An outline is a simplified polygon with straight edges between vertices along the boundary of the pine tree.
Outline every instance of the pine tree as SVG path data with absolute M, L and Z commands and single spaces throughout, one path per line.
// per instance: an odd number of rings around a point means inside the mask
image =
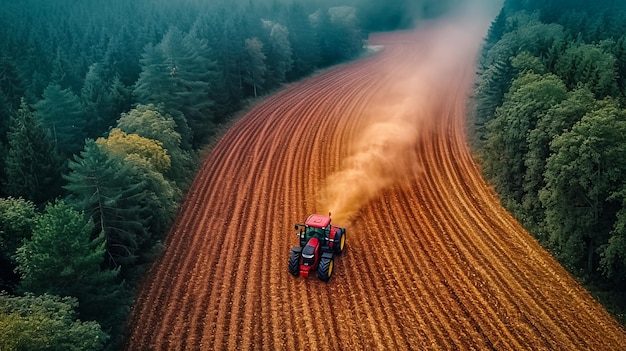
M 33 105 L 35 111 L 35 115 L 42 123 L 46 129 L 50 138 L 58 150 L 66 156 L 70 156 L 78 152 L 82 147 L 85 137 L 85 114 L 79 98 L 70 89 L 62 89 L 58 84 L 51 84 L 44 90 L 43 99 Z
M 309 74 L 318 66 L 320 54 L 318 44 L 316 40 L 314 31 L 308 16 L 302 4 L 294 2 L 289 5 L 287 20 L 286 24 L 289 29 L 289 38 L 292 48 L 292 53 L 293 63 L 292 68 L 287 74 L 287 80 L 291 81 Z
M 7 194 L 17 197 L 23 197 L 40 205 L 60 194 L 60 178 L 62 161 L 55 151 L 44 130 L 34 117 L 26 102 L 22 99 L 21 106 L 16 115 L 11 118 L 9 135 L 9 149 L 6 161 L 6 168 L 7 182 L 5 188 Z
M 210 96 L 214 103 L 211 109 L 218 121 L 238 109 L 244 96 L 242 77 L 244 54 L 244 39 L 246 33 L 254 32 L 249 26 L 248 22 L 251 15 L 249 12 L 231 10 L 229 14 L 224 8 L 220 8 L 208 16 L 201 16 L 195 23 L 191 33 L 200 38 L 207 38 L 209 45 L 212 49 L 212 57 L 215 61 L 216 76 L 210 92 Z
M 157 104 L 163 103 L 169 111 L 178 110 L 179 106 L 171 101 L 174 95 L 174 84 L 175 86 L 174 76 L 175 70 L 171 62 L 168 62 L 160 46 L 149 44 L 144 47 L 140 61 L 142 70 L 136 83 L 134 89 L 134 94 L 138 103 L 143 104 L 148 104 L 152 103 Z
M 24 96 L 24 91 L 21 79 L 18 72 L 18 68 L 12 59 L 4 53 L 0 55 L 0 118 L 4 115 L 7 118 L 2 120 L 8 120 L 9 112 L 17 110 L 20 102 L 20 97 Z M 2 129 L 0 125 L 0 133 Z
M 108 90 L 109 85 L 104 76 L 105 72 L 100 64 L 95 63 L 90 66 L 82 86 L 80 98 L 85 114 L 85 136 L 92 138 L 102 134 L 111 124 L 115 117 L 111 117 L 111 110 L 108 97 Z
M 67 182 L 66 188 L 70 193 L 69 203 L 92 218 L 95 225 L 94 234 L 103 232 L 106 240 L 106 262 L 109 267 L 134 264 L 138 249 L 150 236 L 147 225 L 152 215 L 146 211 L 143 191 L 144 181 L 133 176 L 132 165 L 124 162 L 118 158 L 109 156 L 92 140 L 88 139 L 82 152 L 69 161 L 70 173 L 64 176 Z
M 174 91 L 169 103 L 174 104 L 176 110 L 183 112 L 190 126 L 194 131 L 194 142 L 203 143 L 213 129 L 214 117 L 211 110 L 213 102 L 210 98 L 210 90 L 216 78 L 215 69 L 215 63 L 212 59 L 212 54 L 205 40 L 201 40 L 191 34 L 184 34 L 175 27 L 170 27 L 160 44 L 167 60 L 172 66 L 170 73 L 174 81 Z

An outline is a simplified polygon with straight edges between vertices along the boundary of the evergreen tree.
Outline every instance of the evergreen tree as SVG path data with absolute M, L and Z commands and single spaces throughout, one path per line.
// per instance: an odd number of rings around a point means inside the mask
M 626 34 L 618 40 L 615 46 L 615 50 L 614 55 L 616 58 L 616 64 L 618 79 L 618 85 L 620 89 L 623 96 L 626 96 Z
M 16 115 L 11 118 L 9 135 L 9 150 L 7 155 L 6 166 L 7 183 L 5 189 L 7 194 L 18 197 L 23 197 L 40 205 L 60 194 L 60 186 L 61 162 L 42 127 L 36 120 L 23 98 L 21 106 Z
M 63 46 L 59 45 L 56 49 L 55 57 L 52 63 L 50 81 L 50 85 L 56 85 L 66 87 L 69 89 L 73 89 L 77 92 L 80 88 L 79 82 L 83 81 L 79 77 L 81 76 L 78 71 L 76 66 L 74 66 L 68 56 L 65 52 Z
M 140 61 L 142 70 L 136 83 L 134 89 L 134 94 L 138 103 L 143 104 L 148 104 L 152 103 L 157 104 L 163 103 L 169 111 L 175 110 L 179 107 L 170 102 L 174 94 L 174 67 L 171 62 L 168 63 L 163 52 L 159 46 L 148 44 L 144 48 Z
M 18 69 L 13 60 L 5 54 L 0 54 L 0 137 L 4 136 L 8 128 L 7 122 L 12 114 L 18 109 L 20 102 L 20 97 L 24 96 L 24 91 L 20 77 L 18 73 Z
M 198 39 L 193 34 L 184 34 L 175 27 L 171 27 L 160 44 L 166 58 L 172 65 L 171 74 L 174 80 L 174 93 L 169 102 L 176 105 L 175 110 L 183 112 L 190 126 L 194 131 L 194 141 L 202 143 L 213 129 L 214 118 L 211 112 L 213 102 L 210 98 L 210 90 L 216 78 L 215 69 L 215 61 L 211 60 L 212 54 L 205 40 Z
M 101 269 L 105 252 L 105 237 L 102 232 L 92 240 L 91 238 L 94 227 L 93 222 L 61 201 L 47 206 L 44 213 L 36 219 L 31 239 L 26 239 L 22 247 L 17 250 L 18 271 L 22 278 L 20 285 L 22 290 L 39 294 L 45 293 L 62 296 L 72 296 L 78 298 L 81 319 L 104 321 L 105 326 L 110 327 L 118 308 L 122 305 L 119 296 L 122 289 L 116 282 L 118 270 Z
M 150 231 L 144 237 L 140 237 L 137 242 L 138 252 L 142 253 L 150 249 L 165 232 L 172 219 L 176 206 L 175 201 L 178 197 L 178 191 L 163 177 L 163 173 L 168 171 L 171 165 L 169 156 L 163 148 L 161 142 L 142 137 L 136 134 L 127 134 L 116 128 L 111 131 L 108 138 L 99 138 L 96 142 L 109 157 L 118 158 L 131 169 L 130 181 L 140 185 L 139 190 L 142 196 L 132 201 L 141 200 L 137 203 L 133 203 L 145 217 L 146 221 L 143 227 Z
M 120 114 L 129 110 L 133 102 L 132 94 L 132 90 L 122 82 L 120 76 L 116 75 L 113 79 L 105 96 L 106 107 L 104 110 L 107 112 L 102 122 L 102 127 L 106 126 L 106 128 L 112 126 L 117 118 L 119 118 Z
M 85 114 L 79 98 L 70 89 L 62 89 L 58 84 L 51 84 L 44 90 L 43 99 L 34 104 L 35 115 L 43 124 L 47 130 L 50 138 L 58 150 L 67 156 L 77 153 L 82 147 L 85 137 Z
M 8 154 L 8 149 L 6 145 L 0 140 L 0 197 L 3 197 L 7 195 L 3 192 L 6 187 L 7 180 L 6 175 L 6 161 Z
M 199 17 L 194 26 L 192 33 L 200 38 L 207 38 L 209 45 L 213 49 L 212 54 L 214 54 L 216 75 L 210 94 L 211 98 L 214 102 L 212 109 L 217 120 L 221 121 L 224 117 L 235 111 L 241 106 L 241 102 L 244 97 L 242 76 L 244 55 L 244 38 L 247 33 L 260 33 L 260 29 L 256 30 L 253 26 L 250 19 L 252 12 L 230 10 L 235 14 L 227 14 L 226 9 L 220 8 L 207 17 Z
M 95 63 L 90 66 L 81 90 L 80 98 L 85 114 L 84 128 L 86 137 L 96 137 L 104 132 L 114 121 L 116 117 L 115 112 L 117 112 L 114 105 L 109 97 L 110 90 L 111 88 L 106 80 L 105 72 L 101 64 Z
M 141 104 L 156 103 L 164 103 L 169 113 L 183 112 L 190 126 L 194 131 L 194 142 L 199 143 L 206 139 L 209 133 L 213 128 L 213 117 L 210 109 L 213 103 L 209 93 L 215 78 L 214 68 L 215 62 L 211 60 L 211 52 L 208 47 L 206 41 L 199 39 L 190 34 L 184 34 L 175 27 L 171 27 L 161 42 L 157 47 L 147 46 L 142 57 L 142 72 L 135 88 L 135 92 Z
M 298 2 L 292 2 L 289 6 L 286 25 L 289 30 L 289 41 L 292 47 L 292 53 L 293 63 L 292 68 L 287 74 L 287 80 L 291 81 L 309 74 L 317 67 L 320 59 L 320 54 L 318 45 L 313 28 L 303 5 Z
M 87 139 L 84 150 L 69 163 L 70 173 L 64 176 L 68 183 L 65 187 L 70 193 L 69 202 L 76 208 L 84 212 L 91 217 L 95 225 L 94 234 L 104 233 L 106 241 L 106 262 L 109 267 L 116 267 L 131 264 L 135 262 L 138 249 L 150 236 L 146 224 L 152 215 L 145 210 L 143 189 L 144 181 L 134 177 L 131 165 L 116 157 L 110 157 L 92 140 Z
M 324 65 L 330 65 L 350 59 L 359 53 L 362 49 L 365 37 L 362 33 L 358 26 L 355 8 L 347 6 L 340 6 L 338 7 L 332 7 L 325 11 L 321 9 L 312 14 L 310 18 L 315 29 L 318 34 L 318 39 L 321 56 L 321 63 Z

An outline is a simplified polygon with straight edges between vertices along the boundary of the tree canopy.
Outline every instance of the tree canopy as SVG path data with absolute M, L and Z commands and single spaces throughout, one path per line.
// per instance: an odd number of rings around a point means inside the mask
M 548 1 L 505 1 L 501 12 L 492 24 L 481 55 L 474 100 L 474 145 L 480 155 L 484 172 L 501 195 L 503 204 L 570 270 L 596 290 L 607 291 L 609 296 L 616 296 L 610 304 L 625 312 L 626 306 L 620 296 L 626 290 L 625 187 L 623 155 L 625 151 L 626 93 L 624 81 L 626 4 L 620 2 Z

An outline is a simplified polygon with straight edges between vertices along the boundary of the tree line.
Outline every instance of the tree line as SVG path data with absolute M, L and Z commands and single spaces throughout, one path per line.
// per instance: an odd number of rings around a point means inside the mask
M 506 0 L 502 10 L 490 27 L 480 59 L 480 68 L 473 99 L 473 141 L 485 174 L 500 195 L 503 203 L 540 242 L 558 258 L 560 262 L 592 290 L 615 313 L 626 311 L 626 166 L 623 160 L 626 143 L 626 5 L 622 2 L 606 0 L 591 2 L 574 0 L 530 1 Z
M 3 4 L 0 16 L 0 136 L 0 263 L 2 268 L 0 280 L 0 314 L 0 349 L 93 350 L 118 347 L 132 298 L 133 286 L 151 261 L 164 249 L 162 242 L 198 163 L 198 150 L 205 145 L 218 128 L 249 99 L 260 96 L 326 66 L 354 58 L 362 51 L 366 38 L 353 6 L 319 6 L 314 2 L 261 5 L 246 1 L 110 1 L 106 3 L 32 0 Z
M 415 19 L 412 14 L 438 15 L 457 1 L 401 0 L 385 6 L 374 0 L 275 1 L 263 3 L 245 0 L 205 0 L 71 1 L 27 0 L 5 3 L 0 9 L 0 197 L 0 350 L 94 350 L 119 348 L 136 284 L 150 263 L 164 250 L 163 240 L 199 162 L 199 152 L 223 125 L 252 99 L 273 92 L 283 84 L 310 75 L 319 69 L 357 57 L 362 53 L 368 31 L 410 27 Z

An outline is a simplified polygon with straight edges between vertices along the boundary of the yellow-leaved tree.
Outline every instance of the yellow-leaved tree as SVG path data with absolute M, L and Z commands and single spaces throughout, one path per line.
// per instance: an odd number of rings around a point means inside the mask
M 145 161 L 156 171 L 162 174 L 168 171 L 171 166 L 171 160 L 167 152 L 163 147 L 161 142 L 151 139 L 143 137 L 137 134 L 128 134 L 117 128 L 113 128 L 107 138 L 97 138 L 96 143 L 113 155 L 121 157 L 130 162 Z

